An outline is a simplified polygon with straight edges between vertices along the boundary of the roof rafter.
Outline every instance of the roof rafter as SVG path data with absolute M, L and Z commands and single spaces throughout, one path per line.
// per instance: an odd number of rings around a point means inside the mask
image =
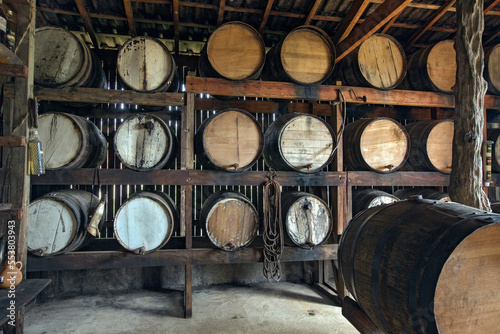
M 220 0 L 219 10 L 218 14 L 217 25 L 218 26 L 222 23 L 224 15 L 225 7 L 226 0 Z
M 347 38 L 338 45 L 338 55 L 336 60 L 337 62 L 345 57 L 361 44 L 361 43 L 367 39 L 377 31 L 384 25 L 411 3 L 412 0 L 394 0 L 390 1 L 386 1 L 379 6 L 369 17 L 364 20 L 362 24 L 355 28 Z
M 485 4 L 484 14 L 486 14 L 493 9 L 496 5 L 500 3 L 500 0 L 492 0 L 489 4 Z
M 129 30 L 130 30 L 132 36 L 137 36 L 137 34 L 134 20 L 132 7 L 131 2 L 131 0 L 123 0 L 124 4 L 125 11 L 127 18 L 129 26 Z
M 85 0 L 75 0 L 76 5 L 81 17 L 82 17 L 84 24 L 89 35 L 95 48 L 98 49 L 100 48 L 95 32 L 92 26 L 90 18 L 86 8 L 86 5 L 84 3 Z
M 268 19 L 270 11 L 271 11 L 274 0 L 268 0 L 265 11 L 264 12 L 260 27 L 259 28 L 259 33 L 263 33 L 261 32 L 263 31 Z
M 312 6 L 306 19 L 304 23 L 304 25 L 306 25 L 310 24 L 311 21 L 315 15 L 317 11 L 323 0 L 315 0 L 314 4 Z
M 401 12 L 395 15 L 394 16 L 385 26 L 381 31 L 381 34 L 385 34 L 388 30 L 388 29 L 392 27 L 397 19 L 401 13 L 402 11 Z
M 175 54 L 179 54 L 179 6 L 179 1 L 177 0 L 173 0 L 172 3 L 172 8 L 174 27 L 174 52 Z
M 495 39 L 498 37 L 500 37 L 500 30 L 498 31 L 493 35 L 485 42 L 484 41 L 484 45 L 488 45 L 489 44 Z
M 332 40 L 335 45 L 343 41 L 351 32 L 371 1 L 369 0 L 354 0 L 346 16 L 343 20 L 338 28 L 337 28 Z
M 424 33 L 429 30 L 429 28 L 435 24 L 448 10 L 450 8 L 455 4 L 456 0 L 447 0 L 431 17 L 427 22 L 410 40 L 406 45 L 406 50 L 409 50 Z

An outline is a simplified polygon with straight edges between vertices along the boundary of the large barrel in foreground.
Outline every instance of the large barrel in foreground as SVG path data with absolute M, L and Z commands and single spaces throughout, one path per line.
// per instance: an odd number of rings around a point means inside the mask
M 335 62 L 335 48 L 329 36 L 322 30 L 314 26 L 307 25 L 294 28 L 288 35 L 273 46 L 268 52 L 266 56 L 266 61 L 261 76 L 263 80 L 276 81 L 287 81 L 296 83 L 302 85 L 311 85 L 320 84 L 328 78 L 333 70 Z
M 104 161 L 106 157 L 107 142 L 104 136 L 94 123 L 82 117 L 71 114 L 63 113 L 47 113 L 39 116 L 39 127 L 38 127 L 40 138 L 43 144 L 46 169 L 53 170 L 75 168 L 92 168 L 100 166 Z
M 322 199 L 314 195 L 303 192 L 284 192 L 282 195 L 282 217 L 285 241 L 289 246 L 296 246 L 307 249 L 311 249 L 325 241 L 331 233 L 333 225 L 332 215 L 328 206 Z
M 106 88 L 106 77 L 99 60 L 95 54 L 90 50 L 86 44 L 69 31 L 61 28 L 53 27 L 42 27 L 35 30 L 35 36 L 37 43 L 35 44 L 34 81 L 40 85 L 53 88 L 76 87 L 83 87 Z
M 348 170 L 369 170 L 381 173 L 387 173 L 396 171 L 404 164 L 409 154 L 410 148 L 410 140 L 407 132 L 401 124 L 390 118 L 368 118 L 358 120 L 347 125 L 344 131 L 344 154 L 345 160 Z
M 336 137 L 332 128 L 324 121 L 317 116 L 295 113 L 282 115 L 267 128 L 264 137 L 264 146 L 263 155 L 267 165 L 277 170 L 288 170 L 309 173 L 318 172 L 328 164 L 334 157 L 336 145 Z
M 389 333 L 493 333 L 498 332 L 498 319 L 500 315 L 500 231 L 500 216 L 456 203 L 426 200 L 419 198 L 376 207 L 365 211 L 353 218 L 341 237 L 339 249 L 339 262 L 345 284 L 366 314 L 383 331 Z
M 245 111 L 237 109 L 227 109 L 213 115 L 202 123 L 196 132 L 194 149 L 202 165 L 205 167 L 231 172 L 248 170 L 256 163 L 262 153 L 264 141 L 261 126 L 251 114 Z
M 119 243 L 127 250 L 137 254 L 145 254 L 153 252 L 164 246 L 169 240 L 173 233 L 174 229 L 179 223 L 179 215 L 174 202 L 168 195 L 162 192 L 141 191 L 134 194 L 125 201 L 116 213 L 114 224 L 114 229 L 115 235 Z
M 259 32 L 249 25 L 243 22 L 234 21 L 222 24 L 211 34 L 199 57 L 198 66 L 200 75 L 204 77 L 220 77 L 231 80 L 247 80 L 256 79 L 259 77 L 265 62 L 265 47 L 264 42 Z
M 258 226 L 258 212 L 248 198 L 240 193 L 231 191 L 223 191 L 212 194 L 208 197 L 204 203 L 200 215 L 200 224 L 205 230 L 211 242 L 217 247 L 226 251 L 234 251 L 250 244 L 256 235 Z
M 89 222 L 89 216 L 92 215 L 100 200 L 94 195 L 88 192 L 80 190 L 62 190 L 48 193 L 32 202 L 29 206 L 29 217 L 28 250 L 34 254 L 40 256 L 48 256 L 60 254 L 77 250 L 91 242 L 94 238 L 91 234 L 86 232 L 86 228 Z M 102 227 L 102 220 L 99 225 L 98 230 Z

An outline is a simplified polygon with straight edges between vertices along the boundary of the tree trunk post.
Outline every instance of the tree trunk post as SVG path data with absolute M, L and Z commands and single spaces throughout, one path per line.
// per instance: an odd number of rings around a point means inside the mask
M 483 117 L 484 100 L 487 84 L 483 78 L 484 58 L 484 53 L 482 45 L 482 35 L 484 27 L 484 15 L 483 10 L 484 0 L 457 0 L 456 4 L 457 12 L 457 36 L 455 44 L 457 63 L 456 83 L 454 88 L 455 100 L 455 126 L 453 142 L 453 152 L 452 169 L 449 187 L 449 194 L 453 201 L 481 209 L 491 211 L 489 201 L 483 190 L 483 175 L 481 150 L 483 138 L 484 115 Z

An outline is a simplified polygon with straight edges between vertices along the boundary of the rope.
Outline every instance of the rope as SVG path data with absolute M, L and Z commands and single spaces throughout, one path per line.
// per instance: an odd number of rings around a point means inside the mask
M 281 265 L 280 260 L 284 245 L 283 228 L 281 218 L 281 185 L 275 180 L 276 172 L 271 169 L 268 174 L 269 181 L 265 183 L 264 192 L 264 227 L 263 238 L 264 246 L 263 250 L 264 262 L 263 273 L 269 283 L 274 284 L 278 283 L 281 278 Z

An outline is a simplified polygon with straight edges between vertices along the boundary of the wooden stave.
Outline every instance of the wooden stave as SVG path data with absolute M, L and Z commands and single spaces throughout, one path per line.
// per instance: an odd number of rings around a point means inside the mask
M 453 94 L 452 90 L 448 91 L 440 89 L 433 83 L 431 79 L 427 70 L 427 58 L 432 50 L 437 44 L 434 44 L 418 51 L 414 53 L 408 58 L 407 71 L 407 81 L 411 89 L 415 90 L 424 91 L 434 91 L 449 94 Z M 447 40 L 439 42 L 445 42 Z
M 168 124 L 159 117 L 152 114 L 144 113 L 140 113 L 129 117 L 123 121 L 118 128 L 115 133 L 114 141 L 114 150 L 116 155 L 122 164 L 128 168 L 133 170 L 140 171 L 145 171 L 158 170 L 164 168 L 169 168 L 174 162 L 178 152 L 179 147 L 177 138 L 174 132 Z M 120 128 L 130 120 L 138 117 L 147 117 L 152 119 L 163 127 L 165 131 L 169 138 L 169 146 L 167 152 L 164 156 L 155 166 L 147 168 L 134 166 L 126 162 L 124 158 L 120 154 L 119 150 L 117 146 L 117 137 Z
M 319 197 L 309 193 L 297 191 L 286 191 L 282 193 L 281 202 L 281 214 L 284 233 L 283 232 L 285 244 L 290 246 L 294 246 L 306 249 L 311 249 L 326 242 L 333 230 L 333 221 L 332 214 L 327 204 Z M 328 232 L 324 236 L 323 240 L 317 244 L 299 244 L 290 234 L 286 220 L 288 214 L 290 209 L 296 202 L 304 197 L 308 197 L 313 198 L 321 202 L 327 210 L 326 210 L 329 216 L 328 227 Z
M 277 81 L 292 82 L 300 85 L 309 86 L 320 84 L 328 79 L 332 73 L 335 67 L 336 49 L 330 37 L 321 29 L 315 26 L 309 25 L 304 25 L 296 28 L 289 32 L 287 36 L 271 47 L 271 48 L 266 55 L 266 60 L 261 75 L 261 79 L 267 81 Z M 332 65 L 329 71 L 322 79 L 315 82 L 307 83 L 297 81 L 291 77 L 285 70 L 281 61 L 281 50 L 283 44 L 290 35 L 301 30 L 302 29 L 308 29 L 317 33 L 325 40 L 325 42 L 330 48 L 332 52 Z
M 130 39 L 124 43 L 118 51 L 117 62 L 117 77 L 122 86 L 132 90 L 144 93 L 167 92 L 178 92 L 180 85 L 179 75 L 178 71 L 177 66 L 171 53 L 162 42 L 155 38 L 148 36 L 138 36 Z M 127 47 L 131 43 L 139 39 L 148 39 L 153 41 L 162 47 L 170 58 L 172 65 L 172 69 L 167 79 L 158 87 L 154 89 L 150 89 L 142 90 L 135 89 L 128 84 L 126 80 L 122 77 L 120 67 L 120 57 L 122 53 Z
M 244 195 L 235 191 L 231 191 L 226 190 L 212 193 L 204 202 L 201 209 L 199 217 L 199 223 L 201 227 L 204 231 L 211 243 L 218 248 L 227 251 L 236 251 L 249 245 L 254 239 L 257 233 L 258 227 L 258 211 L 250 200 Z M 256 222 L 255 230 L 252 237 L 248 239 L 240 246 L 236 248 L 226 245 L 219 243 L 215 240 L 212 239 L 211 234 L 208 228 L 209 216 L 208 216 L 213 208 L 221 201 L 227 199 L 236 199 L 241 201 L 250 206 L 255 214 Z M 220 222 L 221 224 L 224 222 Z
M 372 204 L 372 202 L 378 198 L 384 197 L 389 198 L 393 198 L 394 202 L 400 199 L 396 196 L 380 190 L 374 189 L 357 189 L 353 190 L 352 197 L 352 215 L 354 216 L 361 212 L 370 208 Z
M 105 137 L 95 124 L 84 118 L 73 114 L 58 112 L 50 112 L 42 114 L 40 117 L 53 114 L 62 115 L 70 120 L 80 132 L 82 141 L 82 145 L 77 156 L 70 162 L 61 166 L 53 168 L 45 168 L 48 170 L 75 169 L 73 168 L 96 168 L 103 164 L 106 158 L 107 142 Z
M 207 53 L 208 45 L 210 42 L 211 35 L 200 52 L 200 56 L 198 60 L 198 70 L 201 77 L 207 77 L 222 78 L 235 81 L 255 80 L 259 78 L 263 69 L 265 62 L 266 55 L 265 54 L 265 44 L 260 33 L 254 28 L 250 25 L 244 22 L 240 21 L 230 21 L 232 22 L 227 22 L 218 27 L 212 34 L 216 32 L 220 28 L 225 25 L 236 24 L 243 26 L 254 32 L 260 41 L 263 47 L 262 63 L 259 69 L 254 73 L 243 79 L 238 80 L 224 76 L 215 70 L 210 61 Z
M 256 163 L 262 154 L 263 148 L 263 144 L 259 154 L 253 160 L 253 161 L 245 166 L 239 166 L 238 169 L 226 168 L 215 163 L 211 158 L 207 152 L 204 141 L 204 137 L 205 131 L 209 125 L 216 117 L 222 113 L 235 111 L 246 115 L 261 129 L 260 125 L 250 113 L 244 110 L 236 108 L 232 108 L 223 110 L 203 121 L 197 130 L 194 139 L 194 146 L 195 152 L 200 161 L 201 165 L 210 169 L 214 169 L 229 172 L 240 172 L 248 170 Z M 264 138 L 262 134 L 261 142 L 264 143 Z
M 419 198 L 371 208 L 353 218 L 341 237 L 339 245 L 339 267 L 346 286 L 363 310 L 378 327 L 387 332 L 424 333 L 438 333 L 435 319 L 430 319 L 428 315 L 433 315 L 434 289 L 437 284 L 442 267 L 457 245 L 474 232 L 486 226 L 500 223 L 500 216 L 457 203 L 428 200 Z M 360 257 L 355 254 L 357 243 L 362 239 L 367 249 L 363 254 L 371 256 L 366 262 L 371 262 L 373 266 L 365 269 L 376 277 L 368 276 L 368 285 L 359 263 L 356 269 L 355 261 Z M 383 248 L 394 246 L 394 236 L 399 230 L 403 233 L 397 246 L 404 245 L 408 251 L 404 252 L 394 247 L 391 254 L 382 254 Z M 402 300 L 387 301 L 394 289 L 400 289 L 391 296 L 402 294 Z M 376 281 L 380 273 L 392 267 L 395 271 Z M 384 319 L 383 314 L 389 314 L 388 305 L 381 306 L 382 301 L 389 305 L 392 301 L 391 311 L 397 310 L 397 314 L 392 313 Z M 388 280 L 396 280 L 398 284 L 387 284 L 382 292 L 379 288 Z M 401 282 L 412 284 L 408 290 L 400 291 Z M 406 259 L 398 258 L 409 254 L 416 263 L 407 263 Z M 425 208 L 433 208 L 426 213 L 415 210 Z M 416 317 L 423 320 L 419 322 L 410 320 Z M 394 256 L 389 262 L 384 258 Z M 379 235 L 380 241 L 372 240 Z M 381 215 L 389 217 L 382 220 Z M 422 222 L 433 222 L 427 225 Z M 424 236 L 421 234 L 431 232 Z M 401 266 L 394 265 L 399 262 Z M 365 282 L 359 281 L 365 278 Z M 429 260 L 428 264 L 423 262 Z
M 382 36 L 392 41 L 397 46 L 401 53 L 403 60 L 403 72 L 400 78 L 392 85 L 388 87 L 379 87 L 374 85 L 369 81 L 366 78 L 362 73 L 360 68 L 361 66 L 359 60 L 359 47 L 357 48 L 350 54 L 338 63 L 333 77 L 339 78 L 342 82 L 343 85 L 352 86 L 362 86 L 375 88 L 381 90 L 390 90 L 399 86 L 405 78 L 408 65 L 404 49 L 398 41 L 394 37 L 390 35 L 377 33 L 371 36 Z
M 411 146 L 409 155 L 405 165 L 403 167 L 408 170 L 425 171 L 437 171 L 446 174 L 450 174 L 452 171 L 442 170 L 433 165 L 428 156 L 426 147 L 427 143 L 427 139 L 434 126 L 439 123 L 448 121 L 450 120 L 426 120 L 424 121 L 420 121 L 407 124 L 405 128 L 409 134 Z
M 448 194 L 443 192 L 437 191 L 433 189 L 429 188 L 405 188 L 397 190 L 393 195 L 397 197 L 401 200 L 407 200 L 410 196 L 414 196 L 421 195 L 425 199 L 444 201 L 450 201 L 450 198 Z
M 67 189 L 50 192 L 34 200 L 30 205 L 36 203 L 37 201 L 52 200 L 59 202 L 68 207 L 74 214 L 76 226 L 76 231 L 70 243 L 63 249 L 57 252 L 46 254 L 48 253 L 40 253 L 38 250 L 28 247 L 28 251 L 33 254 L 39 256 L 50 256 L 57 255 L 78 250 L 87 245 L 96 238 L 89 233 L 87 233 L 86 228 L 90 219 L 90 215 L 94 212 L 100 200 L 93 194 L 86 191 L 74 189 Z M 98 232 L 103 226 L 103 220 L 102 218 L 98 225 Z M 86 197 L 90 197 L 87 201 Z
M 138 255 L 143 255 L 152 253 L 160 249 L 166 245 L 171 238 L 173 231 L 180 225 L 180 216 L 174 201 L 166 193 L 159 191 L 139 191 L 133 194 L 125 201 L 123 203 L 115 214 L 115 218 L 113 226 L 115 236 L 117 240 L 124 249 Z M 140 250 L 132 249 L 118 236 L 116 223 L 119 213 L 123 207 L 138 197 L 143 197 L 151 200 L 163 206 L 170 215 L 171 222 L 169 231 L 168 231 L 160 245 L 150 250 Z
M 364 170 L 373 171 L 384 174 L 394 172 L 403 167 L 410 154 L 410 138 L 405 128 L 393 119 L 384 117 L 378 117 L 376 118 L 371 118 L 361 119 L 346 125 L 343 135 L 344 139 L 343 142 L 344 162 L 348 170 Z M 361 137 L 365 128 L 373 122 L 379 120 L 388 120 L 399 126 L 402 131 L 406 134 L 407 140 L 407 152 L 402 162 L 398 165 L 388 169 L 387 171 L 377 169 L 367 163 L 362 156 L 362 148 L 360 144 Z
M 498 52 L 500 49 L 500 44 L 498 44 L 493 46 L 486 49 L 485 48 L 484 61 L 484 77 L 488 84 L 488 93 L 496 95 L 500 95 L 500 88 L 499 86 L 495 86 L 491 79 L 490 72 L 490 63 L 491 65 L 492 61 L 490 58 L 493 52 Z
M 492 150 L 492 170 L 495 172 L 500 172 L 500 155 L 496 152 L 498 149 L 498 153 L 500 153 L 500 129 L 487 129 L 487 139 L 493 141 Z
M 317 118 L 322 122 L 331 134 L 334 146 L 336 143 L 337 138 L 334 131 L 329 124 L 325 122 L 320 118 L 316 116 L 307 114 L 307 115 L 296 113 L 288 113 L 280 116 L 268 127 L 264 134 L 264 146 L 262 154 L 264 158 L 266 165 L 276 170 L 289 171 L 296 171 L 304 173 L 314 173 L 320 171 L 328 165 L 334 158 L 336 152 L 335 148 L 332 152 L 329 158 L 323 165 L 317 168 L 309 170 L 306 170 L 302 168 L 297 168 L 287 163 L 281 153 L 280 140 L 283 128 L 287 126 L 296 117 L 300 117 L 305 116 Z

